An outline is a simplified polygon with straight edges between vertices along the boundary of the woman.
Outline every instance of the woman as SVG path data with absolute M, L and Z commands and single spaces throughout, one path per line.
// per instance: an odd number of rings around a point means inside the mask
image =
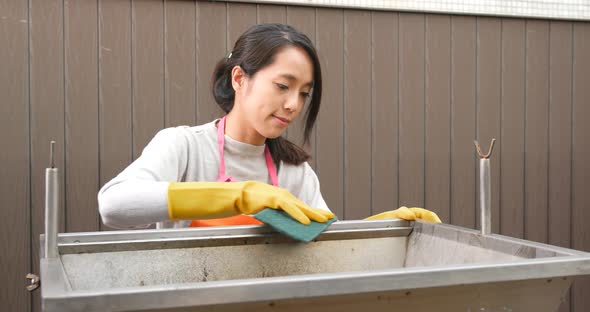
M 321 196 L 318 178 L 306 161 L 310 157 L 306 152 L 280 136 L 294 119 L 305 109 L 304 140 L 308 141 L 319 111 L 322 88 L 321 70 L 317 54 L 311 42 L 305 35 L 286 25 L 276 24 L 265 24 L 251 27 L 237 40 L 231 53 L 216 65 L 213 76 L 212 89 L 215 100 L 227 115 L 222 118 L 196 127 L 183 126 L 161 130 L 145 148 L 141 156 L 115 178 L 103 186 L 98 195 L 100 213 L 105 224 L 117 228 L 141 228 L 157 222 L 157 228 L 243 224 L 258 224 L 257 220 L 248 216 L 266 208 L 281 209 L 303 224 L 309 224 L 311 220 L 322 222 L 334 217 Z M 376 218 L 396 217 L 390 213 Z

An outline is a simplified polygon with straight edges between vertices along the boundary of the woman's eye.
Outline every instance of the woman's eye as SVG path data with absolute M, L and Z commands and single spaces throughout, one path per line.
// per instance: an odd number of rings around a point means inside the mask
M 301 92 L 301 96 L 305 97 L 303 98 L 308 98 L 310 97 L 310 93 L 306 92 Z
M 282 90 L 288 90 L 288 87 L 285 85 L 278 83 L 276 83 L 277 87 Z

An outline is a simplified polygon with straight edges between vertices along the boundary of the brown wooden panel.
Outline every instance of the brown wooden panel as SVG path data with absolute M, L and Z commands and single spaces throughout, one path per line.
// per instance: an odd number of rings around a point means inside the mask
M 165 114 L 164 107 L 164 67 L 163 10 L 163 1 L 141 0 L 132 1 L 132 68 L 133 102 L 133 157 L 137 158 L 143 149 L 158 131 L 164 127 Z
M 344 11 L 344 131 L 345 163 L 344 172 L 345 194 L 344 215 L 345 219 L 359 219 L 370 216 L 371 211 L 371 76 L 371 50 L 366 47 L 371 47 L 371 13 L 366 11 Z
M 105 184 L 125 168 L 132 160 L 132 100 L 131 77 L 131 22 L 130 18 L 131 12 L 131 0 L 100 0 L 99 6 L 99 118 L 100 186 Z M 110 229 L 101 223 L 101 230 Z
M 424 130 L 425 102 L 424 92 L 425 88 L 424 78 L 425 34 L 425 16 L 421 14 L 401 14 L 399 18 L 399 197 L 400 205 L 420 207 L 424 205 L 424 148 L 425 134 Z
M 229 3 L 227 5 L 227 44 L 228 52 L 233 49 L 236 40 L 249 28 L 257 22 L 257 4 Z
M 549 236 L 548 243 L 565 247 L 570 247 L 571 205 L 571 164 L 572 96 L 572 22 L 550 22 L 550 87 L 549 92 L 550 96 L 549 109 L 549 186 L 549 227 L 548 232 Z
M 271 5 L 259 4 L 257 7 L 257 23 L 286 23 L 286 6 Z
M 323 196 L 328 206 L 342 220 L 344 215 L 343 190 L 343 172 L 344 165 L 343 126 L 344 115 L 343 106 L 343 45 L 344 41 L 343 34 L 343 10 L 317 9 L 316 25 L 317 29 L 316 45 L 318 50 L 320 61 L 323 67 L 323 100 L 318 119 L 316 143 L 317 151 L 317 158 L 316 171 L 319 176 Z
M 0 206 L 2 210 L 2 217 L 0 221 L 0 236 L 2 240 L 1 246 L 4 251 L 0 256 L 0 266 L 2 270 L 2 282 L 0 288 L 0 301 L 4 309 L 8 311 L 24 312 L 30 310 L 30 296 L 23 286 L 23 278 L 31 270 L 30 229 L 30 176 L 29 163 L 30 159 L 29 136 L 29 78 L 28 63 L 29 59 L 28 42 L 28 3 L 24 1 L 1 1 L 0 6 L 2 10 L 0 24 L 0 41 L 4 46 L 0 50 L 0 93 L 3 99 L 0 108 L 0 164 L 0 186 Z
M 572 213 L 572 247 L 579 250 L 590 252 L 590 228 L 587 223 L 590 218 L 590 193 L 588 189 L 588 177 L 590 177 L 590 167 L 587 158 L 590 153 L 590 143 L 588 134 L 590 133 L 590 106 L 587 101 L 590 97 L 590 89 L 588 85 L 590 78 L 590 41 L 590 23 L 575 23 L 573 31 L 573 130 L 573 139 L 572 188 L 573 192 Z M 590 277 L 577 278 L 572 289 L 572 310 L 576 312 L 587 311 L 590 307 Z
M 316 18 L 315 9 L 313 8 L 303 7 L 287 6 L 286 23 L 292 26 L 309 37 L 312 42 L 315 43 L 316 24 L 315 22 Z M 289 128 L 286 137 L 291 141 L 301 146 L 304 139 L 303 135 L 305 119 L 305 111 L 307 108 L 306 106 L 299 117 L 295 119 L 295 120 Z M 311 155 L 311 159 L 307 162 L 315 169 L 316 165 L 316 159 L 315 138 L 316 132 L 314 127 L 314 130 L 311 134 L 309 144 L 302 147 Z
M 492 138 L 500 139 L 501 133 L 501 20 L 497 18 L 491 18 L 477 17 L 477 74 L 476 78 L 477 84 L 477 141 L 487 151 Z M 490 161 L 491 165 L 491 202 L 492 232 L 499 233 L 500 229 L 500 185 L 501 147 L 499 143 L 495 148 Z M 477 205 L 476 216 L 476 226 L 480 228 L 479 205 L 479 192 L 476 192 Z M 476 179 L 477 187 L 479 191 L 479 180 Z
M 101 0 L 98 7 L 99 13 L 99 61 L 98 65 L 99 77 L 99 120 L 100 186 L 104 185 L 131 163 L 133 150 L 131 132 L 132 119 L 131 96 L 131 21 L 129 17 L 131 13 L 131 0 L 124 1 L 118 0 Z M 100 230 L 106 230 L 111 229 L 100 222 Z
M 398 99 L 398 23 L 399 15 L 395 13 L 373 12 L 372 21 L 372 110 L 372 209 L 371 213 L 374 214 L 394 209 L 399 207 L 398 196 Z
M 195 54 L 196 46 L 195 35 L 195 3 L 182 0 L 165 1 L 165 10 L 166 14 L 165 23 L 165 114 L 166 118 L 165 123 L 165 127 L 172 127 L 182 125 L 194 125 L 196 117 L 195 92 L 196 87 L 195 78 L 196 59 Z
M 45 168 L 49 167 L 49 149 L 51 140 L 56 140 L 55 155 L 55 164 L 60 173 L 59 180 L 59 231 L 64 233 L 65 227 L 64 207 L 65 189 L 64 185 L 65 167 L 64 155 L 65 147 L 64 100 L 64 69 L 63 38 L 63 1 L 35 1 L 30 3 L 30 20 L 32 25 L 30 29 L 30 89 L 31 181 L 31 271 L 39 274 L 39 236 L 44 230 L 45 172 Z M 31 306 L 31 311 L 41 311 L 40 298 L 40 292 L 34 292 Z
M 571 168 L 572 92 L 572 22 L 550 22 L 550 57 L 549 122 L 549 129 L 548 208 L 549 227 L 548 232 L 548 243 L 564 247 L 570 247 L 571 231 Z M 565 301 L 560 306 L 560 312 L 570 311 L 570 295 L 568 294 Z
M 525 24 L 524 20 L 508 19 L 502 19 L 502 105 L 501 109 L 502 115 L 502 135 L 498 142 L 501 147 L 500 153 L 495 153 L 496 158 L 500 155 L 501 162 L 500 203 L 501 207 L 500 222 L 500 233 L 513 237 L 524 238 L 524 147 L 525 93 Z
M 473 228 L 475 224 L 475 212 L 476 208 L 475 197 L 475 177 L 476 167 L 473 141 L 475 137 L 476 127 L 475 121 L 476 117 L 475 103 L 476 99 L 476 87 L 475 83 L 476 73 L 476 19 L 472 17 L 455 17 L 451 17 L 451 112 L 452 116 L 451 151 L 451 223 L 457 225 Z
M 526 21 L 526 78 L 525 143 L 525 239 L 541 242 L 547 242 L 547 229 L 548 225 L 547 212 L 547 198 L 548 190 L 547 179 L 548 157 L 548 143 L 549 79 L 549 24 L 545 21 L 531 21 Z
M 64 13 L 65 57 L 65 98 L 66 130 L 66 166 L 65 170 L 66 192 L 66 230 L 70 232 L 95 231 L 99 229 L 98 214 L 98 208 L 96 194 L 99 187 L 98 130 L 98 49 L 97 44 L 98 30 L 97 25 L 98 11 L 97 0 L 66 0 Z
M 586 120 L 589 116 L 587 86 L 590 76 L 590 26 L 580 23 L 465 17 L 427 16 L 420 26 L 413 19 L 423 15 L 401 13 L 402 55 L 398 55 L 398 21 L 396 13 L 347 11 L 346 27 L 342 10 L 236 4 L 214 2 L 123 0 L 73 1 L 31 1 L 30 6 L 31 28 L 27 23 L 27 2 L 13 1 L 4 6 L 0 39 L 12 48 L 1 50 L 0 90 L 12 104 L 2 108 L 0 127 L 5 130 L 3 177 L 10 177 L 10 195 L 0 196 L 3 205 L 8 207 L 4 247 L 15 252 L 0 258 L 3 267 L 9 268 L 8 284 L 22 283 L 23 272 L 38 272 L 38 236 L 44 227 L 44 168 L 48 166 L 49 140 L 57 140 L 57 162 L 61 175 L 61 228 L 76 231 L 96 226 L 96 189 L 122 170 L 141 150 L 156 131 L 167 125 L 209 122 L 220 113 L 208 90 L 213 66 L 230 49 L 238 35 L 257 21 L 286 21 L 307 33 L 317 43 L 324 69 L 324 102 L 311 152 L 317 153 L 317 170 L 322 183 L 322 192 L 331 208 L 343 218 L 345 198 L 349 208 L 345 217 L 352 219 L 367 215 L 370 201 L 375 214 L 398 205 L 398 187 L 411 196 L 420 182 L 424 189 L 416 193 L 424 198 L 423 205 L 439 213 L 444 221 L 471 227 L 476 226 L 476 164 L 472 141 L 475 137 L 485 146 L 492 136 L 501 136 L 493 157 L 494 230 L 512 236 L 523 237 L 590 251 L 590 230 L 583 221 L 589 219 L 586 177 L 590 171 L 583 158 L 588 149 Z M 10 310 L 40 310 L 38 291 L 32 300 L 22 289 L 9 288 L 1 294 Z M 571 311 L 587 311 L 590 280 L 575 282 Z M 289 129 L 288 138 L 301 141 L 301 119 Z M 398 174 L 398 149 L 402 156 L 415 151 L 419 157 L 406 157 Z M 355 25 L 358 13 L 363 16 L 362 28 Z M 401 116 L 398 112 L 398 90 L 402 98 Z M 398 87 L 398 65 L 401 71 L 401 91 Z M 369 29 L 371 37 L 358 37 Z M 570 311 L 567 302 L 560 311 Z M 398 119 L 402 132 L 398 134 Z
M 443 222 L 450 222 L 450 167 L 451 103 L 450 75 L 451 61 L 451 20 L 450 16 L 434 15 L 426 15 L 425 70 L 425 191 L 425 207 L 437 213 Z
M 225 3 L 215 3 L 199 1 L 196 4 L 196 64 L 197 68 L 196 73 L 196 96 L 197 124 L 203 124 L 222 116 L 222 111 L 214 100 L 210 89 L 211 79 L 214 67 L 218 60 L 227 56 L 226 41 L 226 19 L 227 15 Z

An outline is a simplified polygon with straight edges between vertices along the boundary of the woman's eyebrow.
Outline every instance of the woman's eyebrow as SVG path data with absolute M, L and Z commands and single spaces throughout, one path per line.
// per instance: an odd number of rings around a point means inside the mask
M 281 74 L 280 76 L 290 81 L 296 81 L 298 80 L 294 75 L 287 73 L 283 73 L 285 74 Z M 307 83 L 303 86 L 309 87 L 313 87 L 313 81 L 311 81 Z

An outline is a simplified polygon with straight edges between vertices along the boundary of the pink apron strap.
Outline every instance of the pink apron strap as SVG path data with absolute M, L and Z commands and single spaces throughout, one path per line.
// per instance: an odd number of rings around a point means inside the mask
M 278 187 L 278 181 L 276 169 L 269 149 L 267 144 L 265 147 L 265 155 L 267 167 L 272 183 L 272 185 Z
M 218 144 L 220 156 L 220 164 L 219 169 L 218 180 L 217 181 L 221 182 L 225 182 L 229 180 L 229 177 L 226 177 L 225 172 L 224 149 L 224 141 L 225 123 L 226 117 L 224 116 L 225 117 L 221 118 L 218 124 L 217 137 Z

